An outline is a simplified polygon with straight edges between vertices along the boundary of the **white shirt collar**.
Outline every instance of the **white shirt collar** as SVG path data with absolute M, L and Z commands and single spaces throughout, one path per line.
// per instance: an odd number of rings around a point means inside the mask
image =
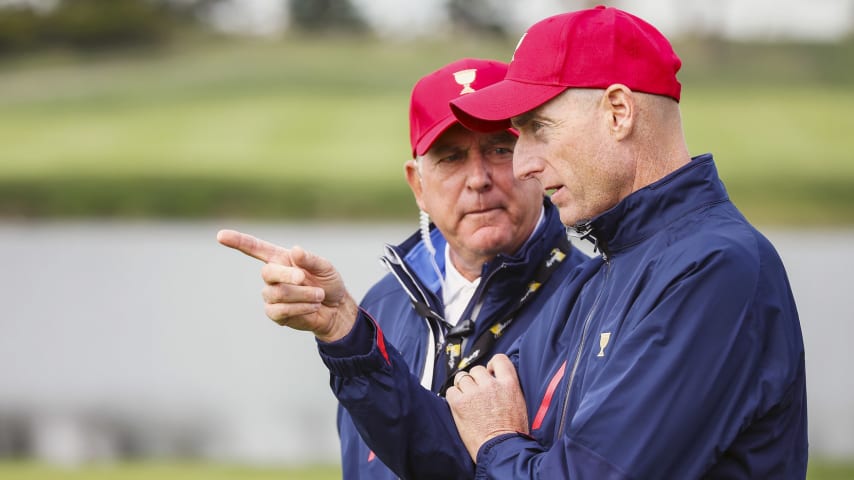
M 459 322 L 460 318 L 470 301 L 476 289 L 480 282 L 481 276 L 472 281 L 467 280 L 456 268 L 450 258 L 450 248 L 446 244 L 445 253 L 445 279 L 443 291 L 443 298 L 445 315 L 445 319 L 450 325 L 455 325 Z
M 459 321 L 462 314 L 465 310 L 469 303 L 480 282 L 481 276 L 470 282 L 456 269 L 450 257 L 450 246 L 446 243 L 444 254 L 445 260 L 445 279 L 443 287 L 443 298 L 445 315 L 445 319 L 450 325 L 455 326 Z M 525 243 L 526 245 L 531 240 L 544 223 L 545 209 L 542 207 L 538 221 Z

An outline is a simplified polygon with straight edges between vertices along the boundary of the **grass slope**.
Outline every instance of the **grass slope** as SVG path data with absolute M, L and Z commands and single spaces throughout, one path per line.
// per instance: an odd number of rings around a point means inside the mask
M 0 61 L 0 217 L 117 216 L 319 218 L 398 217 L 414 214 L 415 208 L 402 176 L 402 164 L 408 157 L 408 93 L 417 77 L 459 56 L 504 58 L 513 45 L 464 39 L 454 44 L 380 42 L 366 39 L 329 38 L 261 43 L 180 44 L 163 51 L 88 57 L 58 53 Z M 854 130 L 854 117 L 839 114 L 854 108 L 854 90 L 841 79 L 852 69 L 830 70 L 818 78 L 806 74 L 773 79 L 773 69 L 801 63 L 760 51 L 770 79 L 751 69 L 748 81 L 738 82 L 734 71 L 744 63 L 729 48 L 686 46 L 699 59 L 734 58 L 716 83 L 707 69 L 691 70 L 686 57 L 682 109 L 691 152 L 714 152 L 731 195 L 748 217 L 763 224 L 854 224 L 854 170 L 847 133 Z M 817 52 L 806 49 L 803 58 L 814 58 Z

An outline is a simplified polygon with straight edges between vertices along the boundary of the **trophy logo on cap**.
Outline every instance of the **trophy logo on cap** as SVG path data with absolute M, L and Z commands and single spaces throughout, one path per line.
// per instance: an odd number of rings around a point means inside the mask
M 477 69 L 468 69 L 459 71 L 453 73 L 454 79 L 457 84 L 463 86 L 463 88 L 460 92 L 460 95 L 476 92 L 470 85 L 475 81 Z

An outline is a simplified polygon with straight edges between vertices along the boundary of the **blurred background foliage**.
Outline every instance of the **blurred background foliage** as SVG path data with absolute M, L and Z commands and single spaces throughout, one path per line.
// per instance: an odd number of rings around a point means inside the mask
M 14 3 L 4 8 L 0 16 L 0 51 L 7 54 L 34 51 L 54 47 L 62 47 L 82 51 L 125 48 L 133 46 L 155 46 L 166 42 L 176 23 L 186 24 L 191 23 L 193 8 L 165 2 L 159 3 L 135 0 L 71 0 L 58 2 L 53 8 L 45 10 L 36 4 Z
M 451 21 L 441 36 L 392 40 L 375 33 L 349 0 L 293 0 L 286 5 L 291 29 L 272 37 L 236 37 L 212 28 L 211 15 L 225 0 L 70 0 L 46 2 L 8 2 L 0 7 L 0 216 L 11 218 L 101 217 L 395 218 L 413 215 L 415 209 L 401 172 L 407 154 L 408 91 L 419 76 L 463 55 L 507 59 L 519 35 L 497 21 L 496 2 L 446 1 L 444 6 Z M 854 41 L 851 36 L 836 42 L 737 42 L 703 31 L 673 39 L 683 61 L 683 113 L 692 153 L 714 152 L 733 199 L 752 220 L 767 224 L 851 224 L 854 220 L 854 162 L 850 161 L 852 117 L 841 113 L 854 107 Z

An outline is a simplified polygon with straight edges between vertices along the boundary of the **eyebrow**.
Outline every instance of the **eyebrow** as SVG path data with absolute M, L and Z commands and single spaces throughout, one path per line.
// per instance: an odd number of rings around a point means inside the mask
M 516 139 L 514 135 L 511 134 L 506 131 L 501 131 L 488 136 L 482 144 L 491 145 L 508 142 L 515 142 Z
M 450 152 L 454 152 L 462 150 L 460 147 L 454 144 L 436 144 L 429 150 L 436 154 L 440 154 Z
M 515 136 L 505 131 L 501 131 L 490 135 L 482 140 L 480 144 L 481 147 L 485 145 L 495 145 L 505 143 L 514 143 L 516 140 Z M 438 155 L 446 153 L 450 153 L 462 151 L 467 149 L 453 143 L 437 143 L 429 150 Z
M 535 115 L 535 111 L 530 111 L 520 115 L 510 118 L 511 124 L 514 128 L 518 129 L 523 127 L 529 123 Z

